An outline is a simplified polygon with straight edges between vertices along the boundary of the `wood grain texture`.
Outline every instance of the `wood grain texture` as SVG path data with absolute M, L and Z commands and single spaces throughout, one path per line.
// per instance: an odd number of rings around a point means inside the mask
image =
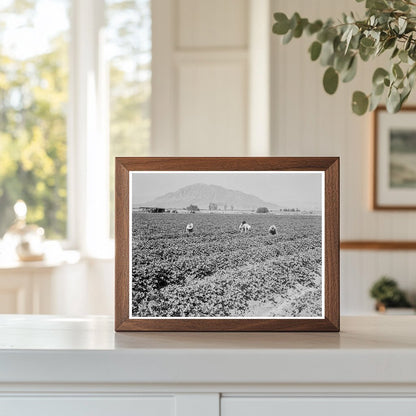
M 340 248 L 339 250 L 340 240 L 339 234 L 340 226 L 340 213 L 339 208 L 340 204 L 339 185 L 339 159 L 337 159 L 326 169 L 325 176 L 325 270 L 325 316 L 339 331 L 340 323 L 340 284 L 339 280 L 340 258 Z
M 378 122 L 379 113 L 382 111 L 387 111 L 385 106 L 379 106 L 373 113 L 372 123 L 373 127 L 373 153 L 372 157 L 373 161 L 373 174 L 372 180 L 373 190 L 372 199 L 373 203 L 372 205 L 374 210 L 382 210 L 405 211 L 411 211 L 416 210 L 416 205 L 411 206 L 391 205 L 381 205 L 378 201 L 378 193 L 377 178 L 379 173 L 378 158 L 378 135 L 379 131 Z M 416 106 L 406 106 L 399 111 L 403 112 L 416 112 Z
M 343 250 L 387 250 L 391 251 L 408 250 L 416 250 L 416 241 L 378 241 L 376 240 L 372 241 L 368 240 L 366 241 L 342 241 L 340 244 L 340 248 Z
M 117 157 L 115 167 L 116 171 L 115 202 L 115 296 L 115 327 L 118 328 L 129 318 L 129 171 Z
M 116 219 L 115 226 L 116 234 L 115 291 L 115 331 L 239 331 L 243 332 L 260 331 L 339 331 L 339 157 L 299 157 L 293 158 L 279 157 L 209 158 L 151 157 L 141 158 L 116 158 Z M 325 301 L 325 319 L 242 319 L 238 318 L 222 319 L 205 319 L 191 318 L 165 319 L 161 318 L 149 319 L 129 319 L 129 171 L 202 171 L 325 171 Z

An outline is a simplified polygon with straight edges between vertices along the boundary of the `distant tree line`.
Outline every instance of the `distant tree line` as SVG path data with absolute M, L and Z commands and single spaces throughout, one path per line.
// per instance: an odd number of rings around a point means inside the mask
M 269 209 L 266 207 L 258 207 L 256 211 L 256 213 L 269 213 Z
M 200 210 L 198 206 L 196 205 L 190 204 L 187 208 L 186 206 L 186 210 L 190 211 L 191 212 L 195 212 Z

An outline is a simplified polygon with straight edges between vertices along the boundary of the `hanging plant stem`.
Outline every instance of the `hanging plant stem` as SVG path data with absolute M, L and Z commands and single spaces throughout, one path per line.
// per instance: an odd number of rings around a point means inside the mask
M 416 3 L 409 0 L 366 0 L 365 4 L 366 10 L 365 19 L 357 19 L 352 12 L 348 15 L 344 13 L 340 24 L 334 26 L 334 19 L 329 19 L 325 22 L 318 20 L 312 22 L 296 13 L 290 18 L 280 12 L 274 14 L 275 22 L 273 26 L 273 33 L 283 37 L 283 43 L 287 44 L 294 38 L 299 38 L 305 34 L 315 38 L 308 50 L 312 61 L 319 61 L 322 66 L 326 68 L 323 79 L 323 87 L 328 94 L 335 94 L 340 81 L 349 82 L 356 77 L 358 60 L 366 62 L 382 54 L 391 53 L 389 68 L 379 67 L 374 72 L 372 82 L 372 89 L 369 94 L 359 91 L 354 91 L 352 99 L 352 109 L 355 114 L 362 115 L 369 111 L 373 111 L 385 95 L 387 110 L 392 113 L 398 112 L 408 98 L 415 84 L 416 73 Z M 355 0 L 360 3 L 365 0 Z

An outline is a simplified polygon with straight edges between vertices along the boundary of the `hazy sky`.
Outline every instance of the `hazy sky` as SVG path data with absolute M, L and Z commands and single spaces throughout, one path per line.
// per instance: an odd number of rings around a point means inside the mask
M 139 205 L 170 192 L 173 192 L 183 187 L 197 183 L 217 185 L 230 189 L 239 191 L 256 196 L 267 202 L 285 206 L 293 205 L 302 209 L 321 209 L 322 187 L 323 173 L 319 172 L 143 172 L 133 172 L 132 177 L 132 199 L 134 205 Z

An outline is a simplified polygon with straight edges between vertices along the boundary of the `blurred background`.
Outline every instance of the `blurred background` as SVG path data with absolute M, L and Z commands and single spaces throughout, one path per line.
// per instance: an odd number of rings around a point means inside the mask
M 112 314 L 114 277 L 114 156 L 341 156 L 341 239 L 345 241 L 416 241 L 416 213 L 411 211 L 373 211 L 371 207 L 372 187 L 372 115 L 354 116 L 350 107 L 351 93 L 357 89 L 368 89 L 376 63 L 361 64 L 356 80 L 342 86 L 335 96 L 326 95 L 322 87 L 323 68 L 310 62 L 307 51 L 311 40 L 305 37 L 282 46 L 281 39 L 272 34 L 273 12 L 282 11 L 291 15 L 295 10 L 311 19 L 341 16 L 344 11 L 363 9 L 352 0 L 139 0 L 2 0 L 0 7 L 0 236 L 4 235 L 15 219 L 14 204 L 21 199 L 27 204 L 26 222 L 43 228 L 49 249 L 41 261 L 19 261 L 8 256 L 5 240 L 0 251 L 0 313 Z M 416 296 L 416 257 L 414 251 L 355 250 L 341 250 L 341 311 L 343 315 L 374 313 L 374 302 L 369 295 L 370 286 L 382 275 L 394 276 L 411 300 Z

